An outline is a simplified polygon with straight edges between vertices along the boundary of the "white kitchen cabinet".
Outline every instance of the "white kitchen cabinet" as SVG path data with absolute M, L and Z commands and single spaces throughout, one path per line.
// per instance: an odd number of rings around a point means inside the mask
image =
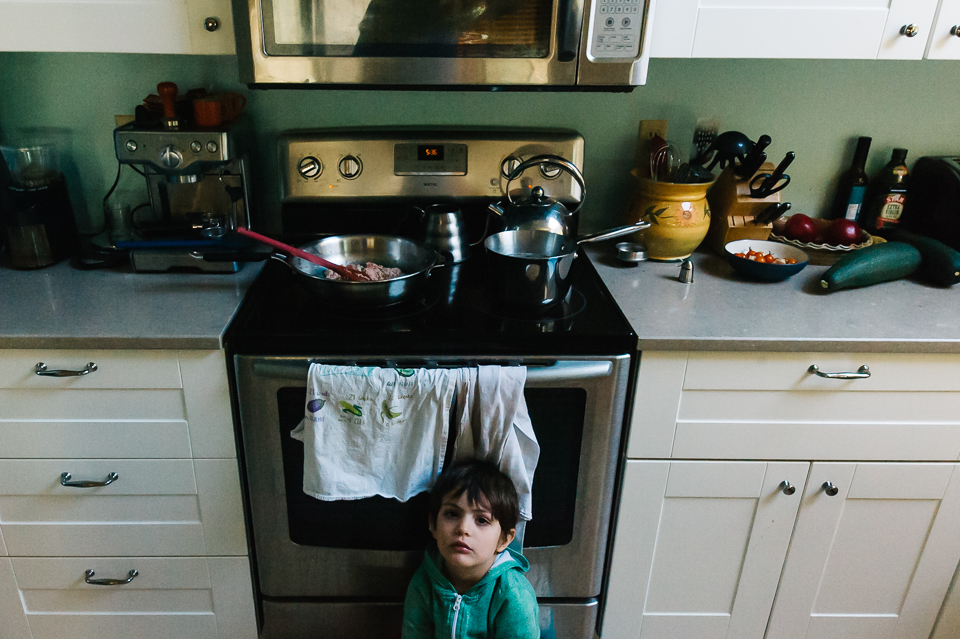
M 0 606 L 0 628 L 10 617 L 13 637 L 120 637 L 256 638 L 256 622 L 225 361 L 223 351 L 98 351 L 0 350 L 0 546 L 6 555 L 0 564 L 0 600 L 13 588 L 15 605 Z M 85 571 L 93 569 L 97 578 L 119 579 L 137 569 L 138 573 L 128 584 L 100 585 L 86 583 Z M 37 376 L 38 361 L 51 370 L 90 372 L 63 377 Z M 70 486 L 77 482 L 95 482 L 103 485 Z
M 653 25 L 652 57 L 758 58 L 847 58 L 870 59 L 919 59 L 923 57 L 938 4 L 937 0 L 797 0 L 673 0 L 657 4 Z
M 931 59 L 944 59 L 955 60 L 960 59 L 960 0 L 941 0 L 937 16 L 927 45 L 926 58 Z
M 954 575 L 953 579 L 936 624 L 931 639 L 954 639 L 960 636 L 960 565 Z
M 940 611 L 960 558 L 960 383 L 960 357 L 949 355 L 806 353 L 642 353 L 620 504 L 601 636 L 652 639 L 687 637 L 757 639 L 850 637 L 867 639 L 929 636 L 939 615 L 937 638 L 949 636 L 960 602 L 952 592 Z M 823 373 L 854 373 L 851 379 L 821 377 L 809 369 L 814 364 Z M 797 489 L 791 496 L 778 490 L 785 479 Z M 763 579 L 747 579 L 760 563 Z M 825 491 L 827 481 L 836 487 L 835 495 Z
M 235 54 L 235 44 L 230 0 L 0 0 L 0 51 L 45 51 L 196 54 Z M 205 24 L 207 18 L 216 18 L 219 27 L 209 32 Z

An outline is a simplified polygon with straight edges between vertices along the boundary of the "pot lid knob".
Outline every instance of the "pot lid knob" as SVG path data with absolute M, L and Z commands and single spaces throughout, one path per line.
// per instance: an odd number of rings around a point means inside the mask
M 532 198 L 538 202 L 543 202 L 545 198 L 545 193 L 542 187 L 536 185 L 531 192 Z

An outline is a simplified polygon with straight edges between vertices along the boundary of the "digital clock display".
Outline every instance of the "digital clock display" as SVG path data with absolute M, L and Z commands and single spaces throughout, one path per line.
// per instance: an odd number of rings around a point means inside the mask
M 421 161 L 444 161 L 444 147 L 441 145 L 417 145 L 417 159 Z

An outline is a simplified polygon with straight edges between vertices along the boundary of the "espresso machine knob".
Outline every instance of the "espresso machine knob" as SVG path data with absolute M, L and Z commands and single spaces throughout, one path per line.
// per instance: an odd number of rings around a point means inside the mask
M 173 169 L 179 166 L 183 160 L 181 153 L 176 150 L 174 146 L 170 145 L 163 149 L 160 157 L 161 163 L 164 167 Z

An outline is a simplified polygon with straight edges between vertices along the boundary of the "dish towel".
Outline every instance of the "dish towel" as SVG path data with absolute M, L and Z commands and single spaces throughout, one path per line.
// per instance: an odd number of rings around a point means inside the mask
M 307 494 L 324 501 L 360 499 L 377 495 L 405 501 L 419 493 L 430 490 L 441 470 L 448 439 L 450 412 L 458 377 L 457 371 L 449 369 L 401 369 L 311 364 L 308 375 L 305 417 L 290 435 L 304 443 L 304 467 L 303 490 Z
M 523 393 L 526 377 L 526 366 L 480 366 L 476 368 L 458 369 L 457 399 L 458 413 L 454 421 L 457 431 L 454 447 L 454 459 L 477 458 L 493 463 L 514 482 L 519 496 L 520 518 L 525 521 L 532 520 L 531 490 L 540 452 L 540 448 L 531 423 Z M 522 536 L 518 525 L 518 537 Z

